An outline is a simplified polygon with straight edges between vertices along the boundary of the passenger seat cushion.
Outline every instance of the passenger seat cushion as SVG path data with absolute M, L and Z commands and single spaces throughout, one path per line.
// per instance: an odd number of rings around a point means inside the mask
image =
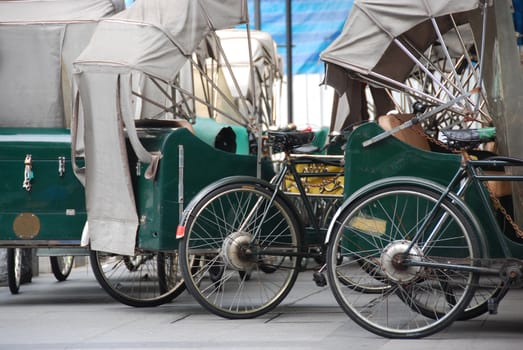
M 427 151 L 431 150 L 429 143 L 426 137 L 424 135 L 425 133 L 420 124 L 415 124 L 410 127 L 397 132 L 393 136 L 406 143 L 410 145 Z M 412 119 L 413 115 L 411 114 L 390 114 L 378 117 L 378 123 L 380 127 L 387 131 L 399 126 L 408 120 Z

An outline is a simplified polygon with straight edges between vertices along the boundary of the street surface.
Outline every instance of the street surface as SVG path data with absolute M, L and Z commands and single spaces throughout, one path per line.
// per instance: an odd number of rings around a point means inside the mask
M 523 289 L 511 290 L 500 305 L 498 315 L 485 315 L 473 320 L 455 323 L 449 328 L 431 337 L 419 340 L 392 340 L 378 337 L 357 326 L 338 307 L 328 287 L 319 288 L 312 281 L 312 272 L 301 273 L 298 281 L 290 294 L 278 308 L 260 318 L 248 320 L 225 320 L 205 311 L 185 292 L 171 303 L 154 308 L 133 308 L 114 301 L 100 288 L 87 265 L 73 270 L 67 281 L 58 283 L 52 274 L 41 274 L 33 279 L 33 283 L 21 285 L 19 295 L 11 295 L 7 287 L 0 287 L 0 349 L 13 350 L 110 349 L 114 350 L 127 349 L 271 349 L 327 349 L 418 350 L 431 349 L 462 350 L 521 350 L 523 346 Z

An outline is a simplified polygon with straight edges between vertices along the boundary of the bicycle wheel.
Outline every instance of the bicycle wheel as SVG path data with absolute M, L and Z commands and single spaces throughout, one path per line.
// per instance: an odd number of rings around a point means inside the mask
M 59 281 L 65 281 L 68 277 L 73 267 L 74 260 L 74 256 L 51 256 L 50 259 L 51 270 L 55 277 Z
M 474 294 L 469 304 L 460 317 L 459 315 L 458 321 L 469 320 L 482 315 L 489 311 L 489 300 L 496 298 L 502 299 L 508 291 L 507 289 L 503 289 L 503 282 L 500 278 L 496 278 L 491 276 L 480 276 L 479 282 Z
M 340 275 L 338 276 L 340 283 L 358 292 L 371 294 L 378 293 L 382 293 L 391 288 L 390 284 L 388 284 L 385 278 L 375 271 L 376 262 L 372 260 L 360 259 L 355 259 L 349 256 L 344 256 L 339 252 L 337 263 L 339 265 L 344 265 L 351 268 L 352 272 L 349 274 Z M 362 273 L 374 277 L 366 279 L 363 281 L 358 278 L 354 279 L 353 276 L 360 276 Z
M 489 311 L 489 300 L 495 298 L 503 298 L 509 290 L 503 290 L 503 283 L 500 278 L 494 278 L 490 276 L 480 276 L 479 281 L 476 286 L 471 300 L 468 305 L 456 319 L 458 321 L 465 321 L 480 316 Z M 443 316 L 442 312 L 432 309 L 425 309 L 423 305 L 417 305 L 417 310 L 427 317 L 438 318 Z M 453 294 L 448 292 L 449 302 L 452 302 Z M 444 289 L 449 287 L 442 283 Z
M 160 294 L 166 294 L 170 292 L 168 291 L 176 290 L 176 294 L 173 296 L 176 297 L 185 290 L 185 285 L 181 276 L 181 272 L 179 266 L 179 255 L 177 250 L 176 252 L 172 253 L 159 252 L 157 259 L 158 277 L 160 288 Z
M 22 269 L 22 249 L 18 248 L 7 248 L 7 264 L 8 286 L 11 294 L 18 294 L 21 283 Z
M 143 253 L 132 256 L 125 256 L 98 251 L 90 251 L 90 260 L 94 275 L 101 286 L 111 297 L 124 304 L 136 307 L 151 307 L 161 305 L 171 301 L 186 289 L 177 268 L 178 253 Z
M 247 182 L 233 182 L 211 190 L 195 205 L 185 222 L 185 234 L 180 244 L 181 264 L 182 273 L 188 289 L 198 302 L 208 310 L 222 317 L 235 319 L 256 317 L 270 311 L 282 301 L 291 289 L 297 277 L 301 260 L 298 254 L 301 242 L 298 223 L 291 209 L 280 195 L 275 195 L 273 190 L 257 183 Z M 189 263 L 194 260 L 200 261 L 192 267 Z
M 345 207 L 338 215 L 330 240 L 327 254 L 329 283 L 337 301 L 350 318 L 364 328 L 378 335 L 393 338 L 417 338 L 427 336 L 445 328 L 455 320 L 469 304 L 475 292 L 474 287 L 478 281 L 478 274 L 452 268 L 451 264 L 471 266 L 479 255 L 475 238 L 472 234 L 474 225 L 459 207 L 448 200 L 442 202 L 420 239 L 412 247 L 407 258 L 415 264 L 408 266 L 404 264 L 405 253 L 417 231 L 421 228 L 440 197 L 440 193 L 415 185 L 399 184 L 369 191 Z M 383 290 L 378 294 L 363 293 L 356 288 L 346 288 L 345 277 L 359 285 L 382 283 Z M 435 263 L 433 267 L 423 267 L 420 263 Z M 349 258 L 339 264 L 339 255 Z M 446 264 L 444 268 L 438 267 L 439 263 Z

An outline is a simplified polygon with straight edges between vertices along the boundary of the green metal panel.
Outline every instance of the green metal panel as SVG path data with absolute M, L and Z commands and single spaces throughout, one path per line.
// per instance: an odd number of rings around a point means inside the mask
M 70 159 L 71 149 L 69 129 L 0 129 L 0 167 L 3 180 L 0 184 L 3 195 L 0 198 L 0 245 L 12 240 L 21 241 L 26 245 L 43 246 L 78 245 L 86 218 L 84 189 L 72 172 Z M 134 169 L 132 177 L 140 223 L 137 243 L 140 248 L 155 250 L 177 249 L 175 234 L 180 212 L 184 207 L 179 198 L 180 146 L 183 150 L 183 202 L 188 203 L 203 187 L 223 177 L 235 175 L 256 175 L 256 157 L 229 153 L 215 149 L 185 129 L 158 128 L 158 129 L 139 129 L 139 137 L 146 148 L 152 152 L 161 152 L 162 156 L 156 176 L 152 181 L 144 178 L 148 164 L 140 164 L 129 147 L 130 169 Z M 26 234 L 15 234 L 14 221 L 24 212 L 38 218 L 39 226 L 38 235 L 28 238 Z M 30 191 L 22 188 L 25 167 L 24 160 L 29 153 L 31 157 L 31 164 L 34 175 Z M 271 164 L 263 162 L 263 171 L 266 179 L 273 175 Z M 59 157 L 65 157 L 64 174 L 59 173 Z
M 362 142 L 384 131 L 374 123 L 368 123 L 357 128 L 349 135 L 345 158 L 345 196 L 350 195 L 363 186 L 378 179 L 396 176 L 414 176 L 431 180 L 446 186 L 456 172 L 460 164 L 461 156 L 456 154 L 429 152 L 412 147 L 391 136 L 366 148 L 362 147 Z M 521 257 L 523 253 L 523 244 L 509 238 L 511 227 L 507 224 L 502 224 L 507 232 L 503 237 L 496 236 L 496 229 L 488 219 L 479 194 L 474 188 L 470 188 L 465 195 L 465 201 L 482 226 L 485 233 L 489 251 L 486 256 L 500 258 L 505 256 L 501 249 L 500 238 L 515 257 Z
M 346 148 L 345 159 L 345 196 L 347 197 L 363 186 L 378 179 L 395 176 L 416 176 L 434 181 L 443 185 L 447 185 L 459 167 L 461 158 L 459 155 L 453 154 L 430 152 L 413 147 L 391 136 L 367 147 L 362 146 L 363 142 L 384 131 L 375 123 L 368 123 L 357 128 L 349 135 Z
M 139 248 L 157 250 L 176 249 L 178 243 L 175 237 L 181 206 L 179 199 L 179 146 L 183 147 L 183 200 L 186 205 L 201 189 L 207 185 L 224 177 L 236 175 L 256 176 L 256 157 L 229 153 L 214 148 L 192 134 L 185 128 L 167 130 L 155 129 L 143 130 L 140 136 L 143 144 L 150 151 L 161 151 L 162 156 L 156 178 L 152 181 L 144 179 L 145 165 L 139 165 L 140 172 L 133 175 L 138 209 L 141 224 L 139 229 L 138 244 Z M 269 163 L 264 163 L 263 172 L 265 178 L 271 178 L 272 170 Z M 130 168 L 135 169 L 136 160 L 131 158 Z
M 0 130 L 0 173 L 2 177 L 0 184 L 2 195 L 0 199 L 0 241 L 21 240 L 25 245 L 33 241 L 56 241 L 52 244 L 78 244 L 86 217 L 84 191 L 83 187 L 76 178 L 73 173 L 70 160 L 70 135 L 68 129 L 13 129 L 5 128 Z M 30 191 L 23 188 L 25 166 L 24 161 L 30 155 L 33 176 Z M 24 233 L 25 227 L 32 224 L 39 226 L 33 229 L 28 229 L 31 233 Z M 32 215 L 33 219 L 26 221 L 27 215 Z
M 230 126 L 233 130 L 236 135 L 237 154 L 245 155 L 249 155 L 249 138 L 247 130 L 245 127 L 233 124 L 229 125 L 216 122 L 213 118 L 200 117 L 196 117 L 196 121 L 193 127 L 197 136 L 203 141 L 212 147 L 214 147 L 215 139 L 220 130 L 225 127 Z

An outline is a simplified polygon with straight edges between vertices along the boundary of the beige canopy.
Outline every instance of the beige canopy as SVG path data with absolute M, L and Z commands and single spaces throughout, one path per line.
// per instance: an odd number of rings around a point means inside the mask
M 439 41 L 452 30 L 456 30 L 461 25 L 470 22 L 473 17 L 477 17 L 484 2 L 480 0 L 446 1 L 410 0 L 387 1 L 383 0 L 356 0 L 341 33 L 322 53 L 320 57 L 326 64 L 326 83 L 334 87 L 340 96 L 347 98 L 337 105 L 346 112 L 341 115 L 333 115 L 333 124 L 342 129 L 351 123 L 361 121 L 366 113 L 361 101 L 365 98 L 361 81 L 372 86 L 378 115 L 387 112 L 392 106 L 390 102 L 383 99 L 384 93 L 378 88 L 383 85 L 395 87 L 399 90 L 403 89 L 402 83 L 406 80 L 415 65 L 423 66 L 428 63 L 417 61 L 431 45 Z M 351 110 L 347 112 L 347 99 Z
M 395 39 L 403 35 L 422 52 L 437 39 L 430 22 L 432 18 L 441 23 L 439 27 L 443 27 L 441 22 L 450 22 L 445 28 L 451 29 L 449 14 L 457 16 L 461 13 L 477 9 L 481 5 L 481 0 L 459 0 L 432 1 L 424 0 L 419 1 L 407 0 L 388 1 L 384 0 L 356 0 L 346 22 L 341 34 L 321 53 L 321 58 L 328 66 L 333 65 L 363 74 L 368 74 L 372 71 L 401 80 L 401 73 L 405 78 L 404 62 L 409 59 L 394 43 Z M 413 63 L 406 65 L 412 67 Z
M 187 59 L 196 49 L 208 33 L 215 30 L 230 27 L 247 21 L 247 8 L 244 1 L 232 0 L 200 0 L 192 1 L 154 0 L 142 1 L 138 0 L 131 7 L 115 16 L 100 23 L 89 45 L 75 62 L 75 66 L 86 72 L 91 67 L 96 70 L 103 66 L 104 71 L 122 72 L 139 71 L 170 82 L 174 79 Z
M 76 170 L 77 175 L 85 182 L 88 218 L 88 225 L 85 231 L 84 242 L 89 237 L 91 249 L 127 255 L 134 255 L 138 220 L 125 144 L 127 136 L 140 161 L 149 164 L 151 174 L 162 155 L 149 153 L 140 143 L 134 126 L 135 110 L 133 88 L 136 77 L 148 77 L 174 87 L 177 78 L 195 50 L 208 34 L 219 29 L 230 28 L 247 21 L 247 3 L 243 0 L 139 0 L 126 10 L 99 23 L 90 43 L 74 63 L 79 99 L 76 105 L 79 110 L 77 122 L 73 126 L 73 155 L 85 155 L 85 168 Z
M 4 86 L 0 94 L 0 127 L 68 127 L 72 110 L 71 94 L 72 62 L 87 45 L 99 19 L 111 15 L 124 8 L 124 0 L 50 0 L 46 1 L 36 0 L 26 0 L 22 1 L 0 1 L 0 80 Z

